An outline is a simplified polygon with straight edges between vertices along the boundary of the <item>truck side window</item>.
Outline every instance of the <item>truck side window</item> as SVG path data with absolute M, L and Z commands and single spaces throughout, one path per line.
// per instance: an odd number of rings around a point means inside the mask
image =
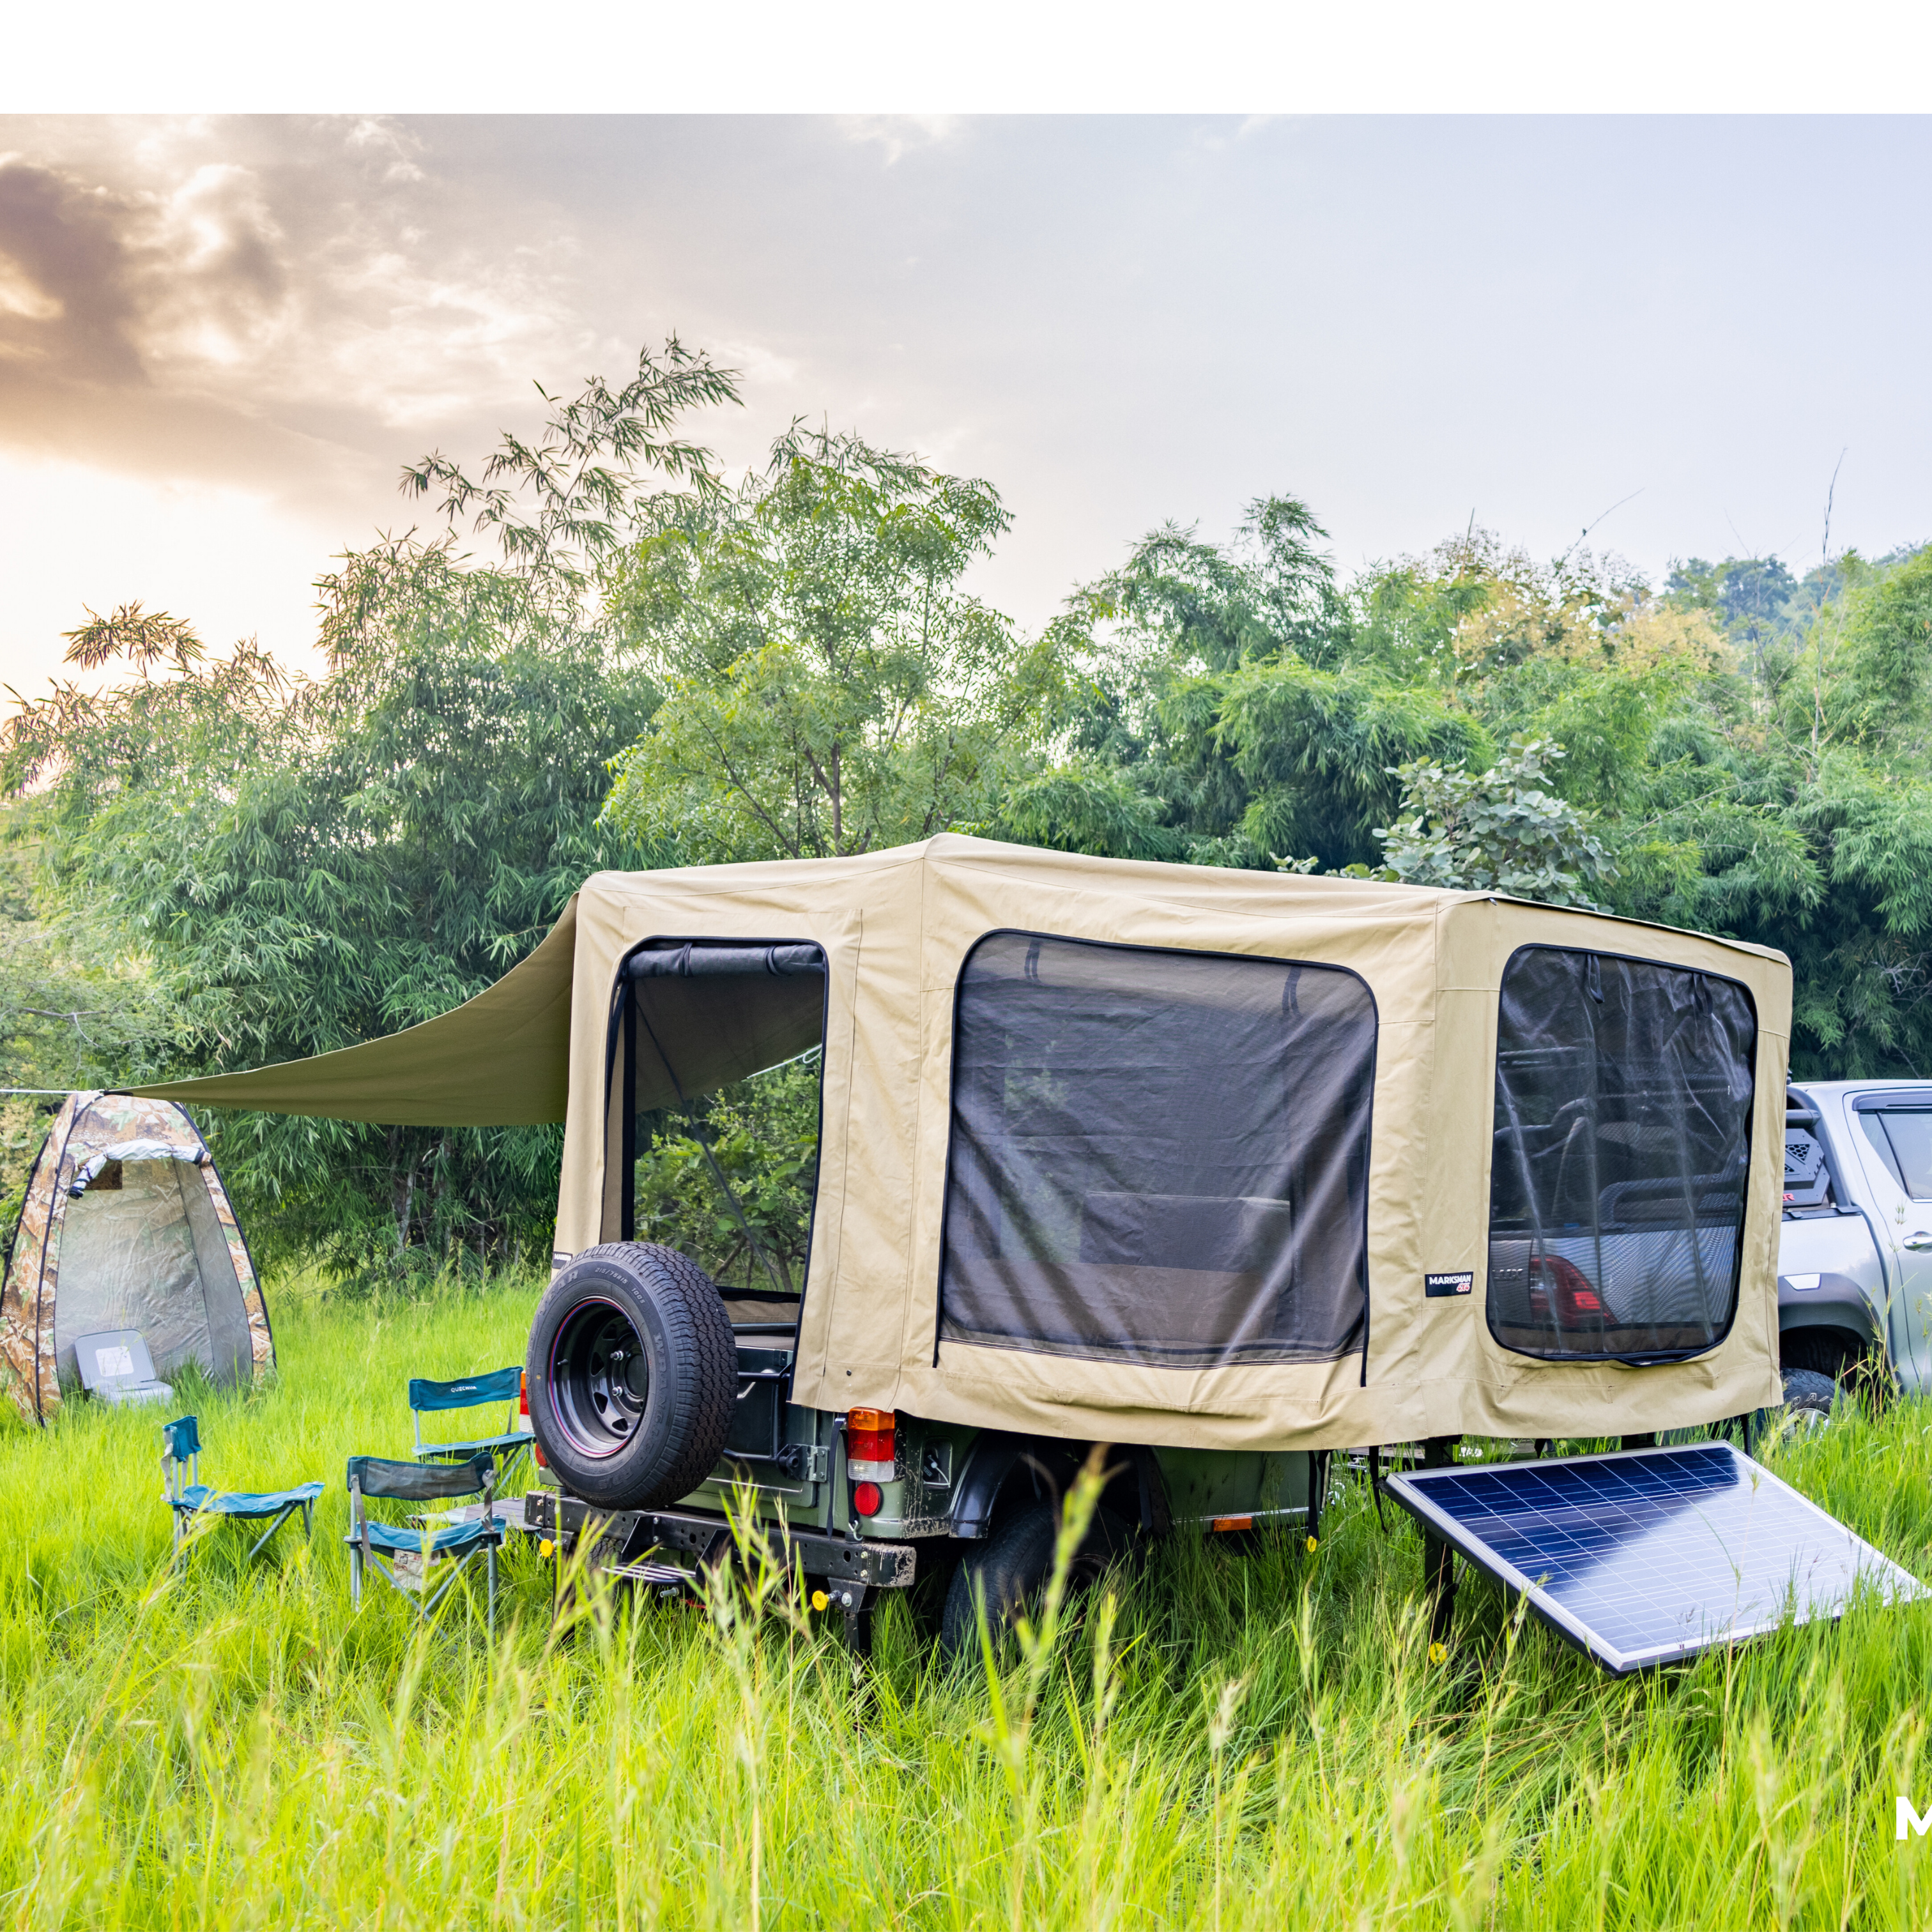
M 1156 950 L 1002 932 L 980 940 L 957 985 L 941 1301 L 941 1339 L 1053 1354 L 1176 1367 L 1334 1360 L 1360 1346 L 1366 1310 L 1366 1189 L 1377 1022 L 1372 995 L 1353 972 L 1271 958 Z
M 1486 1304 L 1491 1334 L 1504 1348 L 1549 1360 L 1669 1360 L 1702 1353 L 1723 1340 L 1735 1316 L 1749 1165 L 1756 1037 L 1754 1008 L 1744 986 L 1713 974 L 1613 956 L 1538 946 L 1520 950 L 1501 980 Z
M 1903 1192 L 1915 1201 L 1932 1200 L 1932 1111 L 1886 1109 L 1858 1112 L 1863 1129 Z

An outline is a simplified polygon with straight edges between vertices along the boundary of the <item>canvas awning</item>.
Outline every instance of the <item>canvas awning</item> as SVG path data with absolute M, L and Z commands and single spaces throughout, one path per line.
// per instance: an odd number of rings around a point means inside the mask
M 392 1035 L 322 1055 L 237 1072 L 131 1089 L 135 1094 L 192 1106 L 226 1107 L 397 1125 L 501 1126 L 562 1122 L 566 1115 L 577 901 L 574 896 L 548 934 L 531 955 L 481 994 L 450 1012 Z

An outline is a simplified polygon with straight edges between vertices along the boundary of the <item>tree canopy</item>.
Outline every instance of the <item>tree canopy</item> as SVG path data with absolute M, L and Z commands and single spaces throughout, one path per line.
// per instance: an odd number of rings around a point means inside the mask
M 1825 556 L 1801 578 L 1776 558 L 1684 559 L 1658 584 L 1582 546 L 1543 561 L 1478 526 L 1343 579 L 1312 506 L 1288 494 L 1255 500 L 1224 542 L 1172 521 L 1148 532 L 1029 635 L 968 587 L 1012 520 L 997 489 L 838 431 L 790 426 L 751 472 L 732 478 L 685 425 L 737 397 L 734 375 L 672 340 L 618 385 L 592 379 L 530 434 L 508 431 L 477 473 L 436 452 L 405 468 L 403 490 L 441 520 L 344 555 L 318 584 L 323 674 L 291 678 L 250 642 L 211 655 L 186 620 L 127 603 L 68 634 L 69 662 L 108 686 L 62 678 L 0 728 L 11 868 L 0 892 L 0 1030 L 16 1085 L 113 1082 L 258 1064 L 370 1039 L 454 1006 L 524 956 L 590 869 L 854 853 L 959 828 L 1066 849 L 1267 870 L 1354 872 L 1583 904 L 1782 946 L 1797 975 L 1793 1066 L 1801 1076 L 1932 1073 L 1932 548 Z M 259 1236 L 325 1254 L 338 1270 L 547 1241 L 559 1140 L 551 1130 L 442 1133 L 238 1116 L 214 1127 Z M 706 1204 L 711 1162 L 730 1168 L 777 1265 L 797 1264 L 812 1151 L 808 1069 L 656 1126 L 639 1225 L 678 1229 L 720 1268 L 749 1269 L 740 1221 Z
M 993 812 L 1005 783 L 1039 746 L 1058 706 L 1063 674 L 1059 628 L 1029 645 L 1009 622 L 961 589 L 961 578 L 1009 526 L 1009 516 L 988 483 L 940 474 L 850 436 L 794 428 L 774 442 L 768 464 L 730 495 L 705 489 L 663 495 L 652 505 L 646 530 L 609 574 L 607 607 L 618 638 L 664 688 L 664 699 L 638 742 L 616 762 L 607 817 L 635 836 L 698 862 L 845 854 L 915 840 Z
M 33 842 L 39 908 L 81 958 L 120 952 L 141 962 L 151 1025 L 136 1053 L 68 1056 L 68 1078 L 220 1070 L 315 1054 L 399 1030 L 473 997 L 536 946 L 590 870 L 650 863 L 652 849 L 600 816 L 610 764 L 645 730 L 661 694 L 650 673 L 620 648 L 592 593 L 609 554 L 634 536 L 649 462 L 686 478 L 701 469 L 701 452 L 662 433 L 680 408 L 729 394 L 729 377 L 673 346 L 618 392 L 594 381 L 531 441 L 508 437 L 476 488 L 440 456 L 404 472 L 412 493 L 436 480 L 448 508 L 502 540 L 494 559 L 463 555 L 455 532 L 398 537 L 346 556 L 318 584 L 324 675 L 290 680 L 250 644 L 212 660 L 185 626 L 131 610 L 73 634 L 70 661 L 133 675 L 97 695 L 64 682 L 9 720 L 0 745 L 18 838 Z M 383 1251 L 433 1255 L 547 1242 L 560 1136 L 556 1130 L 436 1132 L 242 1114 L 208 1124 L 219 1159 L 268 1242 L 320 1250 L 345 1272 Z

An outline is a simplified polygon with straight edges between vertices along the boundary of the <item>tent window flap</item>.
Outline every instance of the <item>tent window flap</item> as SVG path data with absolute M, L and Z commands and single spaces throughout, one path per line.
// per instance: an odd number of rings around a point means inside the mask
M 1377 1015 L 1366 985 L 1349 970 L 1258 957 L 1177 952 L 1000 932 L 977 943 L 957 986 L 940 1338 L 1053 1354 L 1183 1368 L 1337 1359 L 1360 1346 L 1366 1313 L 1366 1208 Z
M 1486 1301 L 1491 1334 L 1510 1351 L 1553 1360 L 1612 1359 L 1640 1363 L 1681 1359 L 1714 1347 L 1729 1330 L 1737 1305 L 1754 1091 L 1756 1011 L 1745 987 L 1715 975 L 1646 961 L 1534 946 L 1514 953 L 1501 979 Z

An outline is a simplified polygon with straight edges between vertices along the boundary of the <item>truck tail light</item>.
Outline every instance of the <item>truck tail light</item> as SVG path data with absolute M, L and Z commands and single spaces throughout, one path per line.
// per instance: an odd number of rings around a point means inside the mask
M 1586 1276 L 1572 1263 L 1562 1256 L 1539 1257 L 1531 1264 L 1532 1310 L 1546 1320 L 1553 1305 L 1556 1326 L 1564 1330 L 1594 1329 L 1602 1324 L 1604 1312 L 1600 1297 Z
M 526 1370 L 520 1372 L 520 1388 L 518 1411 L 520 1424 L 526 1431 L 530 1426 L 530 1413 L 528 1396 L 527 1372 Z M 533 1439 L 531 1446 L 535 1460 L 539 1468 L 548 1468 L 547 1460 L 540 1446 Z
M 846 1420 L 846 1449 L 848 1478 L 854 1482 L 884 1482 L 892 1479 L 895 1460 L 896 1412 L 856 1407 L 848 1412 Z
M 878 1482 L 868 1480 L 856 1484 L 853 1491 L 853 1504 L 855 1514 L 862 1517 L 875 1516 L 883 1507 L 884 1493 Z

